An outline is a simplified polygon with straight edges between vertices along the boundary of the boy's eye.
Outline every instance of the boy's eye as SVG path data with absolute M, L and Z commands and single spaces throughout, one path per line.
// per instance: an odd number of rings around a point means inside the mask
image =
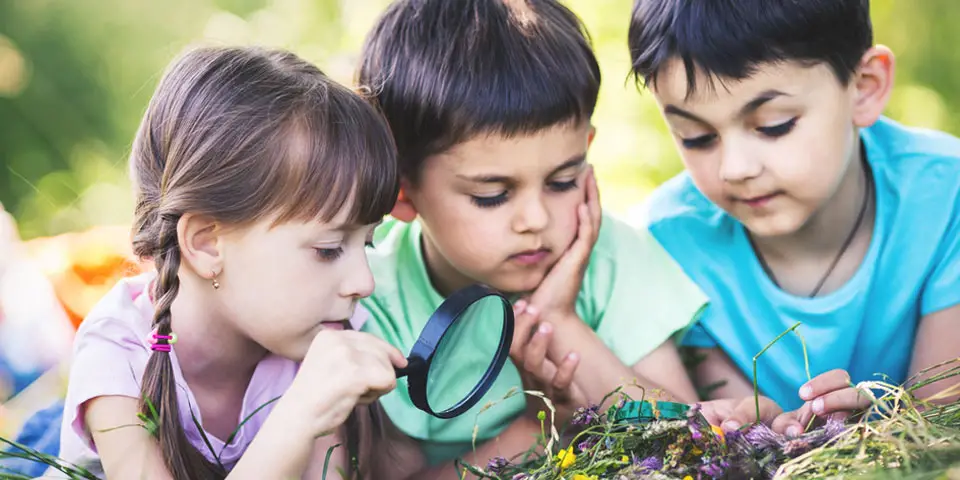
M 506 191 L 494 196 L 480 196 L 470 195 L 471 199 L 476 206 L 483 208 L 492 208 L 501 205 L 507 201 L 507 192 Z
M 762 134 L 769 137 L 776 138 L 786 135 L 794 128 L 797 122 L 797 118 L 796 117 L 778 125 L 763 127 L 757 127 L 756 130 Z
M 316 253 L 319 258 L 324 261 L 333 261 L 339 259 L 344 252 L 342 246 L 337 248 L 315 248 Z
M 554 181 L 548 182 L 548 188 L 556 192 L 563 192 L 571 190 L 577 188 L 577 183 L 576 179 L 568 181 Z
M 713 143 L 716 138 L 716 134 L 708 134 L 697 137 L 688 139 L 685 138 L 681 140 L 683 147 L 687 149 L 704 149 L 708 147 Z

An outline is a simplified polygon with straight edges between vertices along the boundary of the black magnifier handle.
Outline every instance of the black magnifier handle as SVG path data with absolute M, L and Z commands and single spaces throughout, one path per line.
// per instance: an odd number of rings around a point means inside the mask
M 426 366 L 426 362 L 418 356 L 412 356 L 407 358 L 408 363 L 406 367 L 400 368 L 395 368 L 396 378 L 402 378 L 421 370 Z

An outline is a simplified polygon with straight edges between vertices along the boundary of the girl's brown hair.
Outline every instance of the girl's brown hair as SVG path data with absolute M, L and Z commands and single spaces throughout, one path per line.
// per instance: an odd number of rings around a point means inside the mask
M 388 127 L 372 106 L 357 95 L 326 77 L 319 69 L 289 52 L 252 48 L 195 48 L 181 55 L 166 71 L 147 109 L 132 147 L 131 174 L 137 194 L 133 240 L 134 253 L 153 261 L 159 274 L 153 290 L 156 308 L 153 324 L 162 336 L 170 333 L 171 305 L 179 290 L 180 250 L 176 233 L 178 220 L 187 212 L 209 216 L 227 225 L 242 227 L 275 216 L 277 223 L 290 220 L 332 220 L 348 203 L 350 207 L 348 222 L 360 225 L 376 222 L 389 212 L 398 194 L 395 148 Z M 167 468 L 176 480 L 221 479 L 227 474 L 221 466 L 211 463 L 187 441 L 180 419 L 177 392 L 170 356 L 162 352 L 153 352 L 144 371 L 140 410 L 148 416 L 153 405 L 159 413 L 158 439 Z

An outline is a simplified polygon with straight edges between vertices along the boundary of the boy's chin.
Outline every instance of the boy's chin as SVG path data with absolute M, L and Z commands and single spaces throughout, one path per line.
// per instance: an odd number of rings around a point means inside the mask
M 808 219 L 795 214 L 780 213 L 780 214 L 762 217 L 737 218 L 754 238 L 780 238 L 796 234 L 803 226 Z
M 520 273 L 514 272 L 481 282 L 503 293 L 523 295 L 535 291 L 545 277 L 545 273 L 538 271 Z

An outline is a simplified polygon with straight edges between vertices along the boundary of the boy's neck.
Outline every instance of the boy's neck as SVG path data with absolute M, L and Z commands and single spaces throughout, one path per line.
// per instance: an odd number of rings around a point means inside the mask
M 870 179 L 866 162 L 861 149 L 857 149 L 846 173 L 833 197 L 824 204 L 808 221 L 805 225 L 792 234 L 779 237 L 753 238 L 754 245 L 760 255 L 769 263 L 791 264 L 807 259 L 818 262 L 824 259 L 831 261 L 846 247 L 852 250 L 865 242 L 858 242 L 858 237 L 865 235 L 869 236 L 873 229 L 874 203 L 868 192 Z M 844 255 L 852 255 L 854 251 L 846 251 Z

